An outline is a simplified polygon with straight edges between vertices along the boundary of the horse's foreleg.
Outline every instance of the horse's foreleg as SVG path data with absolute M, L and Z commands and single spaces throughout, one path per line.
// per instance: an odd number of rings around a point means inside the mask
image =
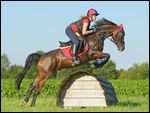
M 99 51 L 93 51 L 92 55 L 91 53 L 91 58 L 95 60 L 93 63 L 96 67 L 101 67 L 109 60 L 110 56 L 110 54 L 101 52 Z

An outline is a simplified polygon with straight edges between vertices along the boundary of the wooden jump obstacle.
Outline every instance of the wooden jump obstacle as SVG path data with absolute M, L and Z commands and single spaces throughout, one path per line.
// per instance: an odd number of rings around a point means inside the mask
M 106 78 L 98 76 L 95 75 L 86 71 L 79 71 L 72 74 L 65 79 L 61 85 L 57 95 L 57 105 L 63 107 L 67 108 L 74 107 L 92 107 L 101 106 L 105 107 L 117 103 L 117 100 L 115 92 L 113 87 L 110 82 L 108 82 Z

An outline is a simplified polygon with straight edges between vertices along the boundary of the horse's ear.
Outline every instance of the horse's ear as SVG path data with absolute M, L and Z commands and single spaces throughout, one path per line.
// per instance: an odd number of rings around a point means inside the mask
M 123 24 L 124 23 L 122 23 L 118 25 L 119 29 L 122 31 L 124 31 Z

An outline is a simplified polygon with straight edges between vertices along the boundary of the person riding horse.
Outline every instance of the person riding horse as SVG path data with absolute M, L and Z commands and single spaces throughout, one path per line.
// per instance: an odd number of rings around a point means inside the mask
M 23 79 L 33 64 L 36 64 L 37 66 L 38 75 L 35 80 L 31 83 L 29 87 L 26 95 L 22 103 L 23 106 L 27 104 L 32 93 L 34 90 L 34 93 L 32 101 L 31 106 L 35 106 L 36 100 L 41 91 L 44 86 L 44 85 L 49 78 L 53 76 L 56 71 L 59 70 L 67 68 L 72 68 L 79 65 L 71 65 L 78 62 L 80 66 L 81 65 L 85 63 L 85 62 L 94 61 L 92 64 L 96 65 L 94 64 L 96 59 L 96 64 L 99 68 L 100 65 L 100 67 L 107 63 L 110 58 L 110 54 L 108 53 L 103 52 L 104 44 L 105 39 L 111 37 L 111 41 L 115 44 L 119 51 L 121 51 L 121 52 L 125 50 L 125 43 L 124 39 L 125 33 L 123 26 L 123 24 L 118 25 L 104 18 L 101 19 L 95 22 L 94 27 L 94 28 L 90 30 L 89 28 L 90 22 L 95 21 L 98 14 L 96 10 L 94 9 L 90 9 L 87 14 L 87 16 L 75 22 L 70 24 L 66 29 L 66 33 L 71 40 L 71 46 L 67 47 L 69 48 L 69 55 L 71 53 L 73 57 L 73 61 L 66 57 L 66 56 L 62 51 L 63 48 L 55 49 L 45 53 L 41 55 L 37 53 L 33 53 L 28 56 L 26 60 L 25 65 L 23 69 L 20 73 L 17 74 L 15 82 L 15 87 L 17 91 L 20 89 L 20 86 Z M 88 45 L 89 49 L 87 50 L 85 54 L 81 55 L 77 60 L 76 53 L 78 56 L 77 51 L 79 43 L 79 40 L 83 40 L 86 35 L 87 43 L 84 45 Z M 73 42 L 73 54 L 70 51 L 72 44 Z M 79 60 L 80 62 L 77 61 Z M 97 62 L 98 59 L 98 64 Z
M 77 56 L 78 50 L 78 48 L 80 44 L 80 40 L 86 36 L 92 33 L 95 33 L 96 32 L 96 28 L 89 29 L 90 25 L 90 23 L 96 20 L 96 16 L 100 15 L 99 14 L 95 9 L 92 8 L 88 10 L 87 15 L 88 16 L 85 16 L 78 20 L 72 23 L 67 27 L 65 31 L 66 35 L 70 38 L 71 42 L 73 42 L 72 53 L 72 57 L 73 57 L 72 61 L 72 65 L 79 64 L 80 64 L 80 62 Z M 62 42 L 61 44 L 63 44 Z

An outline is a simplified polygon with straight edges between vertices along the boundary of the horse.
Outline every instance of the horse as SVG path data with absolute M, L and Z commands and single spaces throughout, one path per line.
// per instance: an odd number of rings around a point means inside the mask
M 72 65 L 72 60 L 67 58 L 62 52 L 60 49 L 60 48 L 53 50 L 43 54 L 44 55 L 40 55 L 36 53 L 33 53 L 28 56 L 26 60 L 24 69 L 16 76 L 15 85 L 16 86 L 16 90 L 19 90 L 20 89 L 20 85 L 26 73 L 30 68 L 32 64 L 37 63 L 38 75 L 36 79 L 30 85 L 26 95 L 22 103 L 23 107 L 27 103 L 33 90 L 34 90 L 34 93 L 33 98 L 31 104 L 31 106 L 35 106 L 36 100 L 41 90 L 46 82 L 52 75 L 54 73 L 58 70 L 60 70 L 64 68 L 71 68 L 77 66 L 79 66 L 78 65 Z M 103 66 L 110 58 L 110 54 L 108 53 L 104 53 L 103 51 L 104 41 L 107 37 L 109 39 L 117 46 L 118 50 L 122 52 L 125 48 L 125 42 L 124 40 L 125 32 L 123 28 L 123 25 L 118 25 L 104 18 L 97 20 L 93 26 L 94 28 L 95 26 L 97 30 L 98 31 L 85 37 L 89 45 L 89 48 L 87 52 L 80 57 L 79 56 L 80 63 L 79 65 L 89 61 L 96 61 L 96 59 L 106 59 L 102 61 Z

